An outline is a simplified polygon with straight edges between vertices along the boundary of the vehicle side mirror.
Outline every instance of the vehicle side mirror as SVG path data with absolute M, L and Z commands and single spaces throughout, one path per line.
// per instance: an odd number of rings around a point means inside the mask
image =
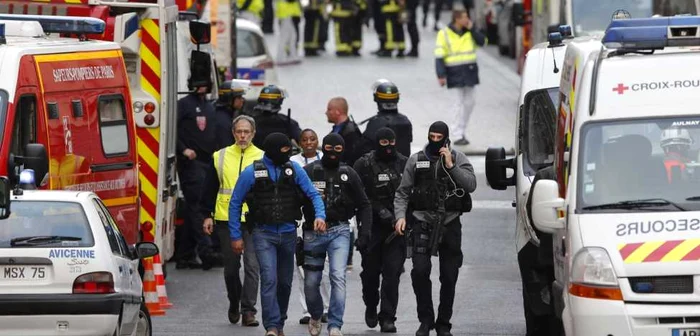
M 140 242 L 135 245 L 135 252 L 134 259 L 142 259 L 155 256 L 159 253 L 158 247 L 155 243 L 149 242 Z
M 0 219 L 5 219 L 9 217 L 10 213 L 10 196 L 12 187 L 9 179 L 5 177 L 0 177 Z
M 531 191 L 532 196 L 532 219 L 537 229 L 546 233 L 553 233 L 557 230 L 564 228 L 565 219 L 559 217 L 558 211 L 564 207 L 565 203 L 564 199 L 559 197 L 558 182 L 551 180 L 538 180 Z
M 48 156 L 45 148 L 43 144 L 30 143 L 26 145 L 25 149 L 24 164 L 24 169 L 30 169 L 34 170 L 35 174 L 35 183 L 37 187 L 41 186 L 43 181 L 48 173 L 49 167 Z
M 526 12 L 522 3 L 514 3 L 512 6 L 512 10 L 511 12 L 512 16 L 511 18 L 515 26 L 522 26 L 526 24 Z
M 485 162 L 486 176 L 488 184 L 495 190 L 506 190 L 508 186 L 514 186 L 516 183 L 515 173 L 516 169 L 516 159 L 514 158 L 506 159 L 505 149 L 503 147 L 497 148 L 491 147 L 486 151 Z M 507 177 L 506 169 L 513 169 L 513 176 Z
M 193 42 L 198 45 L 203 44 L 209 44 L 211 40 L 211 24 L 197 20 L 191 20 L 189 24 L 190 35 Z

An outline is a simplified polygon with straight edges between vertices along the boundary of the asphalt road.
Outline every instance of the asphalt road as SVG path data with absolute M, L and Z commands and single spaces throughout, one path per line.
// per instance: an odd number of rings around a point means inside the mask
M 515 115 L 520 78 L 515 74 L 513 60 L 500 58 L 494 46 L 478 50 L 481 81 L 478 91 L 477 106 L 466 133 L 472 144 L 461 149 L 470 154 L 478 179 L 477 191 L 473 194 L 474 210 L 462 217 L 464 262 L 460 270 L 453 320 L 453 334 L 458 335 L 525 335 L 522 309 L 521 286 L 516 260 L 514 237 L 515 210 L 511 206 L 514 190 L 492 191 L 485 182 L 483 153 L 488 146 L 495 145 L 513 148 Z M 315 129 L 322 137 L 332 126 L 326 122 L 324 114 L 327 100 L 338 95 L 348 98 L 351 113 L 357 122 L 369 117 L 377 111 L 369 88 L 377 78 L 388 78 L 395 82 L 401 91 L 400 110 L 409 116 L 414 126 L 414 150 L 424 145 L 428 127 L 434 120 L 444 120 L 451 124 L 447 91 L 436 84 L 432 52 L 435 32 L 425 28 L 421 34 L 420 55 L 419 59 L 377 59 L 369 53 L 379 45 L 372 32 L 367 32 L 361 58 L 339 59 L 332 54 L 332 40 L 328 42 L 329 53 L 313 59 L 305 59 L 303 64 L 278 68 L 280 79 L 291 95 L 285 103 L 302 126 Z M 172 336 L 181 335 L 264 335 L 263 327 L 249 328 L 229 324 L 226 315 L 228 304 L 226 297 L 222 269 L 179 271 L 172 263 L 168 265 L 167 289 L 170 301 L 175 305 L 162 317 L 154 317 L 154 335 Z M 354 258 L 355 268 L 348 273 L 346 310 L 343 331 L 345 335 L 378 335 L 378 328 L 371 330 L 364 324 L 364 305 L 361 298 L 360 257 L 356 251 Z M 398 335 L 413 335 L 418 327 L 415 296 L 411 288 L 410 272 L 412 265 L 408 259 L 401 281 L 399 313 L 397 323 Z M 298 324 L 301 312 L 295 278 L 285 335 L 309 335 L 305 327 Z M 434 300 L 439 297 L 439 270 L 435 259 L 432 273 Z M 276 36 L 270 36 L 268 42 L 275 56 Z

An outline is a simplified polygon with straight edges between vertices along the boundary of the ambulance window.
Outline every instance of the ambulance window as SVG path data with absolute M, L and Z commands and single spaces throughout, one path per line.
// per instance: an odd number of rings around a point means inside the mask
M 77 118 L 82 117 L 83 115 L 83 109 L 82 102 L 79 100 L 74 100 L 71 102 L 72 112 L 74 117 Z
M 57 119 L 59 118 L 59 114 L 58 105 L 56 102 L 48 102 L 47 105 L 48 118 L 51 119 Z
M 34 96 L 24 96 L 20 98 L 16 111 L 13 131 L 11 152 L 16 155 L 24 155 L 24 150 L 27 144 L 32 143 L 36 143 L 36 100 Z
M 100 124 L 101 138 L 103 151 L 106 157 L 118 156 L 127 154 L 129 149 L 128 133 L 126 115 L 124 101 L 121 95 L 100 96 L 98 106 L 98 110 L 100 118 Z

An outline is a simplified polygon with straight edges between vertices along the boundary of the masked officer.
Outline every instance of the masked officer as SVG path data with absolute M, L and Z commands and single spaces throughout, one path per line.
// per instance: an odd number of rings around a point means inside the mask
M 428 144 L 423 150 L 413 155 L 408 159 L 402 178 L 401 184 L 396 192 L 394 204 L 397 221 L 395 227 L 397 233 L 403 235 L 408 215 L 412 216 L 412 238 L 413 249 L 411 278 L 417 301 L 418 318 L 421 324 L 415 336 L 427 336 L 432 328 L 436 329 L 438 336 L 452 336 L 450 323 L 458 274 L 463 261 L 463 255 L 461 249 L 461 214 L 471 210 L 471 199 L 469 195 L 476 189 L 476 180 L 472 165 L 463 153 L 449 149 L 449 127 L 443 122 L 439 121 L 432 124 L 429 129 Z M 431 263 L 431 255 L 439 253 L 440 267 L 440 302 L 436 321 L 432 302 Z M 406 214 L 409 203 L 413 213 Z
M 369 328 L 373 328 L 380 322 L 381 332 L 396 332 L 395 322 L 398 303 L 399 281 L 405 259 L 405 246 L 404 239 L 393 234 L 394 228 L 394 194 L 400 184 L 407 158 L 396 151 L 396 138 L 394 132 L 390 129 L 385 127 L 378 130 L 374 150 L 360 158 L 356 163 L 354 168 L 361 178 L 372 205 L 373 225 L 372 239 L 366 253 L 362 255 L 362 271 L 360 275 L 362 282 L 363 298 L 366 306 L 365 320 Z M 377 312 L 377 307 L 382 297 L 379 316 Z M 382 278 L 380 291 L 380 274 Z
M 244 97 L 246 90 L 244 86 L 237 82 L 233 81 L 226 81 L 219 87 L 219 97 L 217 101 L 216 112 L 216 150 L 233 145 L 235 141 L 233 133 L 230 126 L 234 118 L 241 114 L 245 101 Z
M 376 141 L 375 135 L 378 130 L 383 127 L 388 127 L 392 129 L 396 135 L 396 144 L 398 152 L 406 156 L 410 156 L 412 137 L 412 124 L 409 119 L 398 111 L 399 91 L 395 84 L 385 79 L 381 79 L 376 81 L 373 87 L 373 96 L 378 108 L 378 114 L 368 119 L 368 124 L 363 134 L 365 138 L 370 140 L 368 152 Z
M 229 208 L 229 226 L 232 250 L 239 254 L 245 250 L 241 230 L 242 207 L 245 200 L 250 210 L 246 215 L 247 222 L 256 224 L 252 234 L 255 252 L 260 268 L 261 291 L 260 295 L 263 315 L 263 324 L 266 330 L 266 336 L 275 336 L 282 335 L 288 307 L 295 265 L 294 261 L 296 242 L 296 221 L 301 219 L 301 207 L 306 196 L 312 201 L 315 217 L 313 224 L 314 230 L 325 231 L 325 211 L 323 200 L 306 173 L 297 162 L 290 162 L 291 142 L 284 133 L 272 133 L 266 137 L 263 145 L 264 157 L 246 168 L 241 173 L 234 189 Z
M 211 241 L 202 231 L 202 221 L 198 207 L 200 200 L 202 182 L 206 175 L 206 171 L 211 161 L 212 154 L 216 149 L 216 120 L 214 107 L 206 99 L 206 94 L 211 88 L 204 86 L 194 87 L 194 92 L 189 94 L 178 101 L 177 136 L 177 166 L 180 184 L 185 198 L 184 207 L 184 224 L 177 248 L 177 260 L 176 268 L 198 268 L 202 266 L 196 259 L 197 255 L 208 264 L 214 263 L 210 257 L 212 256 Z
M 329 259 L 331 292 L 328 314 L 328 328 L 330 336 L 342 336 L 340 329 L 342 328 L 346 294 L 346 270 L 348 255 L 350 248 L 350 219 L 357 215 L 360 224 L 359 229 L 360 233 L 356 245 L 360 251 L 365 251 L 370 238 L 372 224 L 371 207 L 360 178 L 351 167 L 340 162 L 345 148 L 343 139 L 339 134 L 331 133 L 324 138 L 322 144 L 323 156 L 320 160 L 305 166 L 304 169 L 322 195 L 326 209 L 326 231 L 322 233 L 315 232 L 313 223 L 309 222 L 304 223 L 304 248 L 305 292 L 308 309 L 311 316 L 308 327 L 310 335 L 317 336 L 321 333 L 321 319 L 324 309 L 320 291 L 320 286 L 326 253 Z M 304 218 L 315 218 L 314 209 L 307 203 L 304 208 Z
M 259 268 L 253 247 L 253 243 L 249 228 L 243 217 L 241 221 L 247 229 L 242 232 L 246 247 L 246 251 L 243 256 L 245 278 L 242 285 L 239 273 L 241 262 L 241 256 L 234 254 L 230 244 L 230 235 L 228 227 L 229 216 L 228 209 L 233 190 L 241 170 L 263 157 L 263 152 L 252 144 L 252 139 L 255 133 L 255 122 L 250 116 L 242 115 L 233 120 L 230 132 L 235 136 L 236 142 L 215 152 L 205 180 L 201 204 L 201 209 L 204 220 L 203 227 L 205 234 L 211 235 L 215 231 L 222 251 L 224 264 L 224 278 L 229 300 L 228 319 L 233 324 L 237 324 L 242 312 L 243 318 L 241 322 L 243 326 L 258 326 L 259 322 L 255 319 L 259 279 Z M 247 205 L 243 203 L 243 213 L 248 211 Z
M 294 142 L 300 137 L 301 130 L 297 122 L 289 116 L 280 114 L 281 106 L 286 97 L 285 93 L 278 87 L 274 85 L 269 85 L 263 88 L 259 96 L 257 105 L 254 108 L 253 114 L 257 127 L 255 136 L 252 143 L 261 148 L 264 140 L 270 134 L 277 132 L 285 134 Z

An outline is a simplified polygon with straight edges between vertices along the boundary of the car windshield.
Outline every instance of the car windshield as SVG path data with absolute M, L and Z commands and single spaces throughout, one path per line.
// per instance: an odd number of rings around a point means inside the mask
M 82 206 L 78 203 L 72 202 L 44 201 L 19 201 L 13 200 L 10 209 L 11 213 L 8 219 L 0 220 L 0 248 L 35 247 L 59 246 L 68 247 L 89 247 L 94 246 L 94 241 L 87 218 Z
M 253 32 L 248 30 L 242 29 L 237 29 L 237 39 L 236 43 L 237 49 L 237 57 L 253 57 L 263 55 L 265 54 L 264 40 L 259 36 Z
M 595 35 L 604 33 L 612 18 L 613 13 L 618 10 L 624 10 L 628 12 L 632 18 L 639 18 L 650 17 L 653 15 L 652 10 L 652 0 L 573 0 L 573 4 L 572 16 L 574 32 L 575 36 Z
M 581 134 L 582 147 L 579 153 L 579 163 L 577 209 L 584 210 L 628 211 L 632 210 L 649 211 L 651 205 L 661 205 L 651 210 L 657 211 L 700 210 L 700 117 L 666 118 L 609 122 L 592 122 L 583 126 Z

